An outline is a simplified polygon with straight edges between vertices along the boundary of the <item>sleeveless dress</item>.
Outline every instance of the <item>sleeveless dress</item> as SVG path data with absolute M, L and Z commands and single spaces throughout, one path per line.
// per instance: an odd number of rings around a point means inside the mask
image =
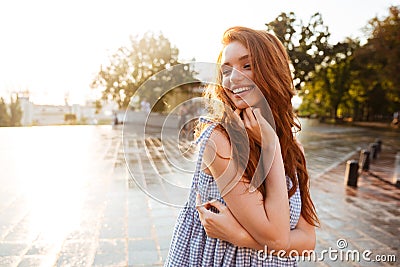
M 191 266 L 195 267 L 228 266 L 252 267 L 267 266 L 297 266 L 297 262 L 296 258 L 281 258 L 264 254 L 260 257 L 258 250 L 242 247 L 238 247 L 228 242 L 218 239 L 208 237 L 201 223 L 196 207 L 196 200 L 197 192 L 200 194 L 202 203 L 207 202 L 210 196 L 226 205 L 226 204 L 221 196 L 213 177 L 201 170 L 202 159 L 205 145 L 213 130 L 218 123 L 212 123 L 203 119 L 203 122 L 211 123 L 195 142 L 201 143 L 195 171 L 193 178 L 188 201 L 179 213 L 174 230 L 167 258 L 164 264 L 165 267 L 182 267 Z M 295 228 L 300 216 L 301 208 L 301 201 L 299 187 L 289 200 L 290 214 L 290 225 L 291 229 Z M 291 189 L 291 180 L 287 176 L 286 178 L 288 189 Z

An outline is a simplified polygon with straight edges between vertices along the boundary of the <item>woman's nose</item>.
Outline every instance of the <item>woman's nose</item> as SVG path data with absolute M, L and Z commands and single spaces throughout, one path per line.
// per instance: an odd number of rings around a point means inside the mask
M 232 68 L 230 78 L 230 82 L 236 84 L 234 83 L 238 83 L 238 82 L 243 80 L 244 79 L 244 75 L 241 72 L 234 68 Z

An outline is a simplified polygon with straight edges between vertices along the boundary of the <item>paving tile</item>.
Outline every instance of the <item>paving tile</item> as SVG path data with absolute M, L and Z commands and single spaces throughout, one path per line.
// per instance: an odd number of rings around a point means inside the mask
M 78 255 L 65 253 L 61 253 L 58 258 L 56 263 L 55 266 L 60 267 L 80 266 L 91 266 L 93 262 L 89 262 L 87 259 L 86 255 L 82 256 L 83 255 Z
M 18 243 L 4 242 L 0 242 L 0 256 L 19 256 L 24 254 L 28 247 L 28 244 L 24 243 Z
M 63 181 L 53 195 L 61 194 L 70 189 L 70 202 L 62 207 L 46 212 L 43 216 L 50 218 L 35 233 L 30 226 L 31 203 L 12 181 L 5 183 L 8 189 L 0 188 L 0 266 L 59 266 L 161 266 L 167 255 L 174 225 L 180 209 L 169 206 L 154 199 L 166 200 L 168 193 L 160 185 L 160 179 L 155 174 L 154 163 L 158 170 L 175 181 L 179 181 L 178 175 L 184 175 L 165 166 L 165 159 L 158 139 L 149 135 L 146 144 L 151 156 L 145 153 L 142 141 L 135 135 L 129 136 L 128 149 L 130 167 L 147 177 L 140 181 L 151 197 L 134 183 L 124 166 L 123 147 L 119 128 L 112 129 L 94 128 L 93 135 L 87 141 L 87 157 L 84 169 L 75 159 L 70 161 L 77 165 L 65 170 L 70 177 L 63 177 Z M 323 226 L 317 230 L 317 240 L 316 251 L 320 252 L 329 248 L 337 249 L 337 239 L 345 239 L 348 243 L 347 250 L 360 249 L 371 249 L 375 255 L 399 255 L 400 212 L 398 208 L 400 201 L 400 190 L 390 185 L 396 146 L 386 145 L 377 160 L 373 161 L 369 172 L 361 173 L 356 189 L 344 185 L 345 161 L 340 157 L 349 153 L 350 148 L 340 146 L 341 139 L 330 143 L 335 145 L 336 156 L 329 152 L 320 150 L 320 143 L 309 147 L 315 162 L 310 166 L 311 180 L 311 193 Z M 67 229 L 61 228 L 55 240 L 51 241 L 51 224 L 64 222 L 62 209 L 66 209 L 74 203 L 79 204 L 74 211 L 79 216 L 74 225 Z M 323 262 L 300 262 L 299 266 L 394 266 L 394 263 L 332 261 L 328 259 Z M 181 193 L 169 196 L 169 202 L 183 204 L 188 196 Z M 167 139 L 165 148 L 172 148 L 174 160 L 181 157 L 178 150 L 175 151 L 176 141 Z M 75 187 L 67 188 L 75 175 L 81 179 Z M 328 162 L 335 163 L 329 170 L 322 172 L 316 170 L 326 167 Z M 83 128 L 75 133 L 84 138 L 85 134 Z M 193 165 L 189 162 L 184 162 L 185 168 L 190 169 Z M 49 169 L 43 175 L 58 171 Z M 368 141 L 360 131 L 360 139 Z M 57 185 L 52 183 L 43 185 L 50 187 Z M 52 203 L 43 203 L 51 207 Z M 56 154 L 56 150 L 48 149 Z
M 151 239 L 143 239 L 139 240 L 129 240 L 129 250 L 146 251 L 156 251 L 157 249 L 155 241 Z
M 134 250 L 129 253 L 128 264 L 130 266 L 158 266 L 162 265 L 162 263 L 158 253 L 153 250 L 149 251 L 139 250 Z
M 21 259 L 19 256 L 1 256 L 0 254 L 0 266 L 17 266 Z
M 112 217 L 108 217 L 103 220 L 100 231 L 99 238 L 103 239 L 112 238 L 124 238 L 126 234 L 126 222 L 124 218 L 125 217 L 116 217 L 110 218 Z
M 53 249 L 53 244 L 48 242 L 46 242 L 36 241 L 38 242 L 34 242 L 27 252 L 26 251 L 25 255 L 46 255 L 52 251 Z
M 114 267 L 121 266 L 126 266 L 126 258 L 124 254 L 115 254 L 108 253 L 104 254 L 96 254 L 95 257 L 93 265 L 96 266 L 116 266 Z
M 153 228 L 151 224 L 149 225 L 133 225 L 131 224 L 128 230 L 128 237 L 131 238 L 139 239 L 146 238 L 151 238 L 152 236 L 152 230 Z
M 18 267 L 25 267 L 40 266 L 44 266 L 45 262 L 45 258 L 44 260 L 43 257 L 31 256 L 23 256 L 21 260 L 18 265 Z

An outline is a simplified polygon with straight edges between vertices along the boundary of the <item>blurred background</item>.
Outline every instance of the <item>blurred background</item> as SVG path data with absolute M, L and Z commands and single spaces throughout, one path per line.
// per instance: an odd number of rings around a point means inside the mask
M 256 1 L 243 2 L 209 1 L 185 3 L 178 1 L 83 1 L 18 1 L 0 3 L 1 44 L 0 55 L 0 126 L 23 126 L 65 124 L 109 124 L 114 114 L 125 109 L 137 88 L 152 75 L 169 66 L 192 61 L 215 62 L 220 48 L 220 38 L 224 30 L 231 26 L 240 25 L 273 31 L 283 42 L 287 48 L 294 68 L 294 81 L 299 94 L 293 101 L 300 115 L 351 121 L 390 121 L 394 113 L 399 110 L 398 45 L 398 1 L 392 0 L 374 1 L 331 1 L 323 3 L 316 1 L 272 1 L 268 2 Z M 159 111 L 163 112 L 167 107 L 158 106 Z
M 318 231 L 317 250 L 336 247 L 336 239 L 345 238 L 352 249 L 371 249 L 376 253 L 399 256 L 399 204 L 400 162 L 395 155 L 400 149 L 400 4 L 400 0 L 274 1 L 177 1 L 134 1 L 122 0 L 78 1 L 14 0 L 0 3 L 0 266 L 161 266 L 166 256 L 176 216 L 179 210 L 171 204 L 183 204 L 187 190 L 179 194 L 166 188 L 164 184 L 171 181 L 185 189 L 190 185 L 194 154 L 189 149 L 192 136 L 182 136 L 183 124 L 179 120 L 184 116 L 190 123 L 189 109 L 182 109 L 182 102 L 201 96 L 204 80 L 212 80 L 211 73 L 195 67 L 194 62 L 214 63 L 221 48 L 220 39 L 226 28 L 238 25 L 267 30 L 276 34 L 286 47 L 293 67 L 293 76 L 297 94 L 293 100 L 293 106 L 300 119 L 302 130 L 297 136 L 303 144 L 312 181 L 311 190 L 323 227 Z M 357 159 L 377 140 L 381 141 L 383 154 L 378 158 L 371 158 L 371 171 L 361 173 L 358 190 L 343 184 L 344 167 L 348 159 Z M 165 83 L 144 83 L 161 71 L 163 80 L 175 84 L 190 82 L 176 87 L 161 96 Z M 343 266 L 343 262 L 319 262 L 319 266 Z M 169 70 L 173 67 L 179 70 L 179 80 Z M 353 260 L 352 266 L 364 265 Z M 149 123 L 143 133 L 144 122 Z

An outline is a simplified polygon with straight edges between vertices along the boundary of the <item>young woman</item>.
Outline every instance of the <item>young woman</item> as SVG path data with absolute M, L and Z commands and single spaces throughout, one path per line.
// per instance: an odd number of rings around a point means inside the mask
M 212 120 L 201 120 L 198 138 L 200 145 L 199 158 L 188 202 L 179 215 L 165 266 L 294 266 L 298 263 L 291 252 L 295 251 L 300 254 L 305 250 L 312 250 L 315 245 L 315 227 L 319 223 L 309 192 L 309 178 L 307 173 L 304 155 L 293 134 L 293 128 L 301 129 L 296 123 L 291 104 L 294 92 L 288 57 L 283 46 L 276 37 L 264 31 L 259 31 L 243 27 L 235 27 L 227 30 L 223 36 L 223 48 L 217 62 L 220 67 L 217 85 L 210 87 L 206 93 L 207 98 L 221 102 L 225 105 L 211 116 Z M 270 254 L 260 257 L 258 250 L 266 249 L 270 252 L 282 250 L 288 253 Z

